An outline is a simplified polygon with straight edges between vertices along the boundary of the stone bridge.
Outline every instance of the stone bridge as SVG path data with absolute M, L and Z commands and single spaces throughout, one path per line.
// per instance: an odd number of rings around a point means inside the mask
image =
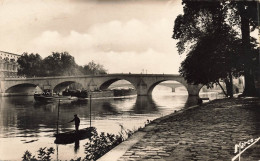
M 137 92 L 137 95 L 151 95 L 153 90 L 155 86 L 162 82 L 167 81 L 176 81 L 184 85 L 187 90 L 189 95 L 199 96 L 198 95 L 202 85 L 192 85 L 187 83 L 184 78 L 179 75 L 169 74 L 105 74 L 103 75 L 93 75 L 71 76 L 45 77 L 25 78 L 2 78 L 0 85 L 0 93 L 2 96 L 7 95 L 16 95 L 14 94 L 24 95 L 33 94 L 37 86 L 42 89 L 49 89 L 55 92 L 60 92 L 64 90 L 68 86 L 73 83 L 77 83 L 81 84 L 84 89 L 91 90 L 97 89 L 104 90 L 108 88 L 111 84 L 119 80 L 125 80 L 131 83 L 135 88 Z

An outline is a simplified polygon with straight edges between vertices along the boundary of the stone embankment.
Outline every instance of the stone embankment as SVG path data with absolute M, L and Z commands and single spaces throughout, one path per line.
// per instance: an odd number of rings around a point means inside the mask
M 126 146 L 124 147 L 125 151 L 120 157 L 108 158 L 117 153 L 117 149 L 120 149 L 120 145 L 113 151 L 109 154 L 105 155 L 103 159 L 124 161 L 135 160 L 164 161 L 186 161 L 190 160 L 194 161 L 217 160 L 223 161 L 230 160 L 235 156 L 234 152 L 235 144 L 241 142 L 245 142 L 251 139 L 255 139 L 260 137 L 260 98 L 236 98 L 232 99 L 215 100 L 206 104 L 182 110 L 168 116 L 156 120 L 137 133 L 140 138 L 127 148 Z M 260 160 L 260 140 L 241 155 L 241 160 L 246 161 Z M 134 134 L 129 140 L 136 139 Z

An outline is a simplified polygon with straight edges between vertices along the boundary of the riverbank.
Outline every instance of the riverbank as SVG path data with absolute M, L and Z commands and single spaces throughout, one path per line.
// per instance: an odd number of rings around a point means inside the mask
M 117 147 L 99 159 L 102 160 L 121 160 L 159 160 L 164 161 L 181 160 L 230 160 L 235 156 L 234 152 L 235 144 L 241 142 L 245 142 L 251 139 L 255 139 L 260 137 L 260 102 L 259 98 L 236 98 L 232 99 L 215 100 L 208 103 L 182 110 L 162 118 L 156 119 L 142 130 L 137 132 L 125 143 Z M 258 142 L 240 156 L 242 161 L 256 160 L 260 160 L 260 143 Z M 120 157 L 118 155 L 120 151 Z

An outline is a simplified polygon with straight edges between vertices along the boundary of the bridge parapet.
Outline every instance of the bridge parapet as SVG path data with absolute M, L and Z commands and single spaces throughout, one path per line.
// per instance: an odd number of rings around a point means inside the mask
M 30 85 L 35 87 L 36 85 L 42 89 L 49 88 L 58 92 L 65 89 L 69 85 L 73 83 L 77 83 L 81 84 L 84 89 L 89 89 L 90 91 L 93 87 L 103 90 L 107 88 L 114 82 L 121 80 L 126 80 L 130 82 L 134 86 L 137 91 L 137 95 L 151 95 L 152 91 L 156 85 L 162 82 L 171 80 L 176 81 L 182 84 L 186 87 L 189 94 L 192 95 L 198 95 L 199 91 L 202 86 L 198 85 L 188 85 L 184 78 L 179 75 L 175 74 L 105 74 L 101 75 L 90 75 L 70 76 L 48 77 L 21 78 L 6 78 L 1 80 L 0 87 L 0 93 L 8 93 L 9 89 L 18 86 L 26 86 Z

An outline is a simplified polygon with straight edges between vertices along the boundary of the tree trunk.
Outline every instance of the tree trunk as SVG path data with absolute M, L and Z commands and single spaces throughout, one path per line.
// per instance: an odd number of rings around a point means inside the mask
M 224 81 L 226 85 L 227 95 L 228 96 L 231 98 L 233 97 L 233 84 L 232 77 L 231 73 L 229 73 L 228 78 L 227 77 Z
M 228 96 L 228 95 L 225 91 L 224 89 L 219 82 L 217 82 L 220 87 L 225 95 L 227 98 Z
M 243 94 L 245 96 L 255 96 L 256 94 L 256 90 L 254 82 L 254 78 L 252 68 L 252 56 L 250 46 L 250 32 L 249 19 L 246 15 L 246 10 L 243 6 L 242 10 L 244 10 L 241 13 L 241 31 L 242 35 L 243 57 L 244 62 L 245 60 L 244 67 L 245 86 L 245 88 Z
M 233 98 L 233 78 L 231 72 L 229 72 L 229 80 L 230 92 L 230 96 L 229 94 L 230 98 Z

